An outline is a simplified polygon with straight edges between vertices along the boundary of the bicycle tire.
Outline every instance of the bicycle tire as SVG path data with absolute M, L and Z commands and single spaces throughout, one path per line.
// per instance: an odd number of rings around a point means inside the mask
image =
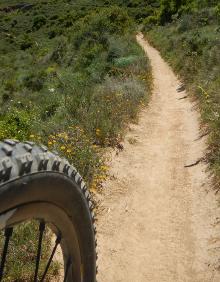
M 79 173 L 66 159 L 60 158 L 56 152 L 51 152 L 44 146 L 39 146 L 32 142 L 19 142 L 15 140 L 4 140 L 0 145 L 0 229 L 9 227 L 26 220 L 34 218 L 53 224 L 54 233 L 61 233 L 62 238 L 61 242 L 61 246 L 63 253 L 65 269 L 71 262 L 71 266 L 66 281 L 71 282 L 96 282 L 96 258 L 97 260 L 96 247 L 97 243 L 95 237 L 96 232 L 95 221 L 91 196 Z

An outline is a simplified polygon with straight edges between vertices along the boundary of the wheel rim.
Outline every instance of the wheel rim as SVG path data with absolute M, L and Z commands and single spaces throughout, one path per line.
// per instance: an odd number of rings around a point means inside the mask
M 36 251 L 36 255 L 34 281 L 46 281 L 47 273 L 51 263 L 57 250 L 58 245 L 60 245 L 63 253 L 64 275 L 59 281 L 71 282 L 69 281 L 79 282 L 83 281 L 83 266 L 80 251 L 79 241 L 77 237 L 77 232 L 72 221 L 71 217 L 66 214 L 61 208 L 50 203 L 39 202 L 37 203 L 30 203 L 19 206 L 0 214 L 0 229 L 5 231 L 5 240 L 1 258 L 0 273 L 0 282 L 4 277 L 4 270 L 7 263 L 7 258 L 8 248 L 14 227 L 22 223 L 32 220 L 37 220 L 39 223 L 39 229 L 38 246 Z M 45 226 L 48 226 L 56 237 L 54 246 L 51 251 L 48 262 L 42 276 L 39 278 L 39 267 L 40 263 L 42 242 L 45 229 Z

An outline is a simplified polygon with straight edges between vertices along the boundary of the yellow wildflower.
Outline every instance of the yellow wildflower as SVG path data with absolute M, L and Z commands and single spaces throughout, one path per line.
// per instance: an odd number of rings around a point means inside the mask
M 100 167 L 103 171 L 107 171 L 108 169 L 108 167 L 106 166 L 102 166 Z

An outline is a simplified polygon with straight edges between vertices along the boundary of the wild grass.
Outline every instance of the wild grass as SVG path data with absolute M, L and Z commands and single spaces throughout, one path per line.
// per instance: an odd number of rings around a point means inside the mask
M 5 282 L 17 281 L 21 282 L 26 281 L 34 281 L 34 274 L 36 259 L 36 254 L 38 246 L 39 232 L 39 224 L 35 221 L 29 221 L 15 227 L 10 241 L 4 273 L 4 278 L 1 280 Z M 45 229 L 42 245 L 42 251 L 40 264 L 39 269 L 39 277 L 42 277 L 51 253 L 52 251 L 51 234 L 52 234 L 49 228 Z M 58 276 L 60 268 L 59 262 L 53 261 L 48 273 L 46 281 L 50 281 Z M 3 234 L 0 234 L 0 251 L 2 252 L 4 240 Z

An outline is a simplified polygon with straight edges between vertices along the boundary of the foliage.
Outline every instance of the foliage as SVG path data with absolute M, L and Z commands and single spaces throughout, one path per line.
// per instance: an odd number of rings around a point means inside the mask
M 115 5 L 98 8 L 90 2 L 85 7 L 82 2 L 59 1 L 36 2 L 28 1 L 34 5 L 28 10 L 17 9 L 10 12 L 0 12 L 2 25 L 0 41 L 1 76 L 0 81 L 0 102 L 2 110 L 0 117 L 0 138 L 15 138 L 21 140 L 28 139 L 30 135 L 44 138 L 35 141 L 48 143 L 52 134 L 69 133 L 69 126 L 82 128 L 86 137 L 90 145 L 83 143 L 87 149 L 87 145 L 90 149 L 93 144 L 100 146 L 115 146 L 121 139 L 121 133 L 126 122 L 131 118 L 135 118 L 138 106 L 144 98 L 146 92 L 149 88 L 149 75 L 146 81 L 142 80 L 137 76 L 144 75 L 148 63 L 141 49 L 135 44 L 134 23 L 126 10 Z M 89 183 L 91 183 L 92 174 L 87 171 L 94 171 L 100 157 L 93 152 L 95 162 L 90 156 L 89 150 L 85 151 L 81 165 L 74 159 L 80 171 Z M 73 140 L 73 144 L 74 150 L 83 150 L 83 145 L 79 142 Z M 13 1 L 2 3 L 2 7 L 16 4 Z M 109 84 L 116 85 L 114 90 Z M 135 95 L 129 95 L 132 90 Z M 119 110 L 116 116 L 115 109 Z M 100 130 L 99 136 L 96 131 Z M 116 92 L 120 90 L 120 95 Z M 73 139 L 75 135 L 71 133 Z
M 19 4 L 14 0 L 7 1 L 3 0 L 0 5 L 0 104 L 1 108 L 0 121 L 0 139 L 11 138 L 22 140 L 29 140 L 47 145 L 49 149 L 58 151 L 60 155 L 65 157 L 77 168 L 92 190 L 99 187 L 108 174 L 108 169 L 105 164 L 104 148 L 108 146 L 116 147 L 121 140 L 126 124 L 130 121 L 136 119 L 139 107 L 146 102 L 150 91 L 150 67 L 144 53 L 135 41 L 135 23 L 127 11 L 114 3 L 98 7 L 91 1 L 65 1 L 57 0 L 39 1 L 27 0 L 27 5 Z M 18 228 L 11 247 L 12 255 L 9 259 L 6 281 L 26 281 L 32 277 L 34 267 L 33 263 L 36 253 L 37 236 L 38 232 L 35 225 L 28 223 Z M 42 271 L 50 252 L 50 234 L 48 233 L 41 260 Z M 59 268 L 57 264 L 53 264 L 51 275 L 56 276 Z M 140 14 L 141 10 L 135 12 L 132 16 L 142 17 L 144 13 L 149 14 L 147 9 Z M 22 252 L 21 248 L 25 248 L 26 254 Z
M 8 113 L 5 114 L 0 116 L 0 137 L 1 139 L 5 139 L 9 136 L 12 138 L 21 140 L 25 140 L 29 136 L 31 132 L 32 124 L 37 118 L 34 113 L 31 113 L 22 109 L 17 109 L 12 107 L 8 109 Z
M 0 6 L 0 104 L 1 108 L 0 121 L 0 139 L 11 138 L 22 140 L 29 140 L 47 145 L 49 149 L 58 151 L 60 155 L 66 157 L 79 171 L 91 189 L 96 189 L 107 176 L 108 170 L 105 164 L 104 148 L 108 146 L 116 147 L 121 142 L 123 133 L 128 122 L 137 118 L 138 109 L 147 101 L 150 91 L 150 70 L 149 63 L 144 53 L 135 41 L 135 23 L 132 17 L 139 20 L 150 13 L 150 8 L 142 9 L 137 8 L 131 13 L 117 5 L 117 1 L 103 5 L 103 1 L 97 1 L 97 5 L 90 1 L 53 0 L 43 1 L 26 0 L 27 4 L 19 4 L 14 0 L 2 0 Z M 14 281 L 18 278 L 26 281 L 34 267 L 26 261 L 33 261 L 32 257 L 36 254 L 34 239 L 38 232 L 29 224 L 22 227 L 18 232 L 15 239 L 15 247 L 12 253 L 17 261 L 13 266 L 10 259 L 7 281 Z M 27 255 L 21 258 L 20 242 L 22 246 L 31 245 Z M 44 250 L 47 256 L 50 250 L 49 244 Z M 53 276 L 57 274 L 57 268 L 55 264 Z

